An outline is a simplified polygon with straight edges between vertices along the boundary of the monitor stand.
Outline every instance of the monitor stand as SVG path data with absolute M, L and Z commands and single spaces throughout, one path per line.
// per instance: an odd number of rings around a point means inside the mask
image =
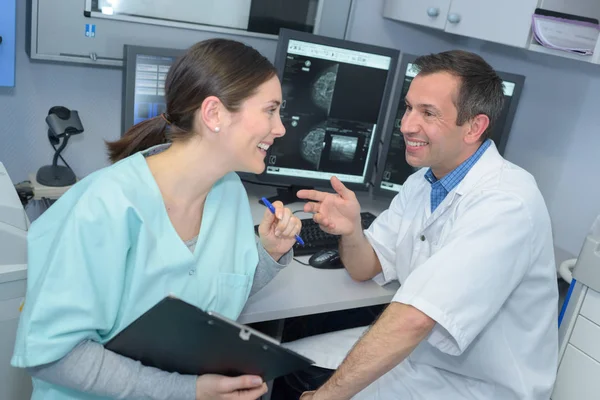
M 309 190 L 315 188 L 308 186 L 302 186 L 292 185 L 285 188 L 277 188 L 277 195 L 267 198 L 268 201 L 272 203 L 276 201 L 281 201 L 284 205 L 300 201 L 297 197 L 297 191 L 305 189 Z M 262 204 L 260 200 L 258 202 Z

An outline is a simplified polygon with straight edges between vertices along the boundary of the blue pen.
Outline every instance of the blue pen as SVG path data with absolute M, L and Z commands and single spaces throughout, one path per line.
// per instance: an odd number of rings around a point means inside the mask
M 275 211 L 276 211 L 273 205 L 264 197 L 261 198 L 261 199 L 263 203 L 271 212 L 271 213 L 275 215 Z M 305 245 L 304 241 L 303 240 L 299 235 L 295 235 L 295 238 L 298 243 L 303 246 Z

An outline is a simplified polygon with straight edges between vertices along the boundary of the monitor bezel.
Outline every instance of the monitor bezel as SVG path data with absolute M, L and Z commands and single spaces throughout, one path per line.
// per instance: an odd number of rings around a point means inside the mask
M 121 136 L 123 136 L 128 129 L 134 125 L 135 85 L 136 59 L 138 55 L 142 55 L 162 57 L 172 57 L 176 59 L 185 53 L 186 49 L 178 49 L 154 47 L 124 44 L 124 51 L 122 77 L 122 103 L 121 126 Z
M 370 159 L 366 161 L 367 165 L 363 182 L 343 182 L 345 186 L 354 190 L 368 191 L 372 181 L 375 162 L 378 157 L 378 150 L 383 127 L 387 118 L 387 112 L 393 87 L 400 51 L 395 49 L 378 46 L 341 39 L 333 38 L 282 28 L 280 32 L 274 62 L 278 77 L 282 82 L 289 40 L 296 40 L 328 46 L 344 48 L 390 57 L 391 61 L 377 121 L 377 127 L 373 141 L 374 148 L 371 152 Z M 271 174 L 267 174 L 267 166 L 265 161 L 265 170 L 257 176 L 260 181 L 276 184 L 298 186 L 323 187 L 330 188 L 329 179 L 321 179 Z M 270 151 L 264 159 L 268 158 Z
M 373 185 L 373 194 L 379 196 L 394 197 L 399 193 L 395 191 L 381 189 L 381 184 L 383 176 L 385 164 L 387 160 L 387 156 L 391 142 L 391 133 L 394 128 L 394 124 L 400 103 L 405 74 L 409 63 L 413 63 L 419 56 L 413 54 L 403 53 L 399 64 L 398 77 L 394 89 L 394 93 L 392 98 L 390 111 L 388 114 L 387 129 L 384 136 L 382 138 L 383 142 L 377 163 L 377 171 L 375 181 Z
M 495 71 L 503 81 L 507 81 L 515 83 L 515 88 L 511 99 L 506 121 L 507 121 L 501 134 L 500 143 L 495 143 L 500 155 L 504 156 L 504 152 L 509 138 L 512 126 L 517 110 L 521 94 L 525 83 L 526 77 L 522 75 L 500 71 Z
M 394 89 L 395 91 L 392 100 L 390 112 L 388 118 L 387 129 L 383 138 L 382 150 L 377 162 L 378 168 L 375 181 L 373 185 L 373 194 L 382 197 L 395 197 L 399 192 L 391 190 L 386 190 L 381 188 L 381 184 L 383 176 L 385 164 L 391 142 L 391 133 L 393 129 L 397 111 L 400 103 L 405 74 L 409 63 L 413 63 L 420 56 L 416 55 L 403 53 L 400 63 L 398 74 L 399 75 Z M 502 80 L 512 82 L 515 86 L 506 119 L 506 123 L 500 137 L 500 143 L 495 143 L 500 155 L 503 155 L 508 141 L 520 98 L 525 82 L 525 76 L 496 70 L 496 72 Z

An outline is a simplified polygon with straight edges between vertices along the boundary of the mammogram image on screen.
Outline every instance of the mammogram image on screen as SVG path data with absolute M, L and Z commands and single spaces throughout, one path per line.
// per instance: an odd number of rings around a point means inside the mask
M 302 139 L 301 144 L 301 157 L 315 167 L 315 169 L 318 168 L 324 144 L 324 140 L 326 132 L 326 121 L 324 121 L 312 127 Z
M 330 158 L 332 161 L 347 162 L 353 162 L 356 152 L 358 143 L 358 137 L 353 137 L 337 135 L 331 135 L 332 140 L 331 145 Z
M 316 106 L 325 110 L 329 116 L 330 111 L 337 77 L 339 66 L 339 64 L 335 64 L 320 72 L 312 84 L 312 100 Z

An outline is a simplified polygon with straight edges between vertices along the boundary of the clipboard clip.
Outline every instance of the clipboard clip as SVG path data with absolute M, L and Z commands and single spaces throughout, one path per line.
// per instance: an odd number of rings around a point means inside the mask
M 248 330 L 244 328 L 243 327 L 240 331 L 239 336 L 242 340 L 247 341 L 250 339 L 251 332 Z

